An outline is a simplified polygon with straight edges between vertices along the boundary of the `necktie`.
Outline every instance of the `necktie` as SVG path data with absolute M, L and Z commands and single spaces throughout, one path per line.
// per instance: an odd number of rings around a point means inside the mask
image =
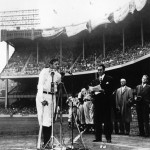
M 125 90 L 125 87 L 122 87 L 122 94 Z

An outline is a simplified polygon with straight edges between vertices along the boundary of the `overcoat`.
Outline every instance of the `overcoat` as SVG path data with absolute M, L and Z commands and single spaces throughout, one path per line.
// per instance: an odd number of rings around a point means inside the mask
M 121 87 L 117 89 L 116 94 L 116 109 L 117 107 L 120 111 L 121 118 L 120 119 L 125 122 L 130 122 L 132 120 L 131 111 L 131 103 L 133 99 L 133 95 L 132 90 L 130 87 L 126 86 L 125 87 L 124 89 L 123 92 Z

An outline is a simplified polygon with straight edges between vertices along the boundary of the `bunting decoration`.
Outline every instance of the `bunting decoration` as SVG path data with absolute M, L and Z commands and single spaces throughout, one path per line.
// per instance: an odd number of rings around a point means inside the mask
M 147 2 L 147 0 L 134 0 L 135 2 L 136 9 L 137 11 L 141 11 L 146 4 Z
M 132 15 L 133 14 L 136 8 L 135 3 L 135 2 L 136 1 L 132 0 L 129 2 L 129 11 Z
M 49 37 L 53 39 L 54 38 L 62 34 L 63 32 L 64 34 L 65 29 L 63 28 L 54 28 L 50 29 L 44 29 L 42 33 L 42 37 Z
M 66 33 L 68 37 L 73 36 L 79 33 L 84 30 L 85 30 L 89 29 L 87 27 L 87 22 L 84 23 L 76 25 L 69 26 L 65 27 Z
M 129 12 L 129 3 L 126 4 L 118 9 L 118 10 L 114 12 L 114 22 L 117 23 L 118 23 L 126 18 Z
M 42 37 L 45 37 L 54 38 L 62 34 L 63 33 L 67 35 L 69 37 L 74 36 L 81 32 L 85 30 L 89 31 L 90 34 L 95 28 L 96 28 L 101 25 L 103 25 L 107 26 L 107 24 L 112 23 L 118 23 L 122 21 L 127 17 L 129 13 L 133 14 L 135 10 L 140 11 L 143 9 L 147 2 L 147 0 L 129 0 L 121 6 L 116 10 L 110 13 L 108 13 L 103 16 L 95 17 L 94 19 L 94 15 L 85 21 L 81 23 L 76 24 L 59 28 L 43 29 L 42 33 Z M 58 13 L 55 8 L 54 10 L 53 8 L 53 13 L 57 15 Z
M 110 16 L 106 15 L 104 17 L 92 19 L 88 22 L 88 29 L 93 30 L 99 26 L 102 25 L 107 24 L 113 22 L 113 14 L 108 15 Z M 111 17 L 111 15 L 112 15 L 112 16 Z
M 108 19 L 111 23 L 114 22 L 114 13 L 113 12 L 109 14 Z

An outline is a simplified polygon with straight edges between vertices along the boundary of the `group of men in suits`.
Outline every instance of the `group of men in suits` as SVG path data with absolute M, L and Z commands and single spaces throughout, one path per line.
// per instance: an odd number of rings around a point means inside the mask
M 102 140 L 102 134 L 103 132 L 108 143 L 111 143 L 111 135 L 113 131 L 112 114 L 112 110 L 114 110 L 115 117 L 115 124 L 117 125 L 116 129 L 117 133 L 127 135 L 131 134 L 130 133 L 130 122 L 132 121 L 131 106 L 136 105 L 137 116 L 139 129 L 139 135 L 141 136 L 148 137 L 150 136 L 149 125 L 149 113 L 150 107 L 149 109 L 150 101 L 150 85 L 148 85 L 148 76 L 143 74 L 142 79 L 142 83 L 136 87 L 135 93 L 131 88 L 126 85 L 126 79 L 122 78 L 120 82 L 121 87 L 116 90 L 115 89 L 114 88 L 114 84 L 113 79 L 112 77 L 105 74 L 105 67 L 103 64 L 98 67 L 98 78 L 93 81 L 92 80 L 91 86 L 98 88 L 98 86 L 100 87 L 98 91 L 92 91 L 94 92 L 93 96 L 94 112 L 95 137 L 95 141 L 94 139 L 93 142 L 101 142 Z M 113 99 L 112 95 L 114 94 L 115 96 L 115 104 L 113 103 Z M 115 94 L 114 93 L 114 91 L 115 90 Z
M 148 85 L 148 77 L 147 75 L 143 75 L 141 80 L 141 84 L 136 86 L 134 93 L 133 90 L 129 87 L 126 84 L 126 79 L 120 79 L 121 87 L 117 89 L 116 94 L 116 110 L 118 114 L 115 114 L 120 116 L 117 118 L 119 123 L 119 128 L 117 127 L 114 128 L 116 129 L 115 132 L 118 133 L 122 134 L 129 135 L 130 133 L 130 123 L 132 120 L 131 111 L 131 107 L 134 103 L 136 107 L 136 108 L 139 131 L 139 134 L 140 136 L 149 137 L 150 134 L 149 129 L 149 114 L 150 106 L 149 108 L 150 102 L 150 85 Z

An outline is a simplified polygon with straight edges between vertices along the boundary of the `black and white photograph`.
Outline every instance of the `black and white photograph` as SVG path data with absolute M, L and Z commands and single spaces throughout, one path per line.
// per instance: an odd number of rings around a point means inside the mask
M 0 0 L 0 150 L 103 150 L 150 150 L 150 0 Z

